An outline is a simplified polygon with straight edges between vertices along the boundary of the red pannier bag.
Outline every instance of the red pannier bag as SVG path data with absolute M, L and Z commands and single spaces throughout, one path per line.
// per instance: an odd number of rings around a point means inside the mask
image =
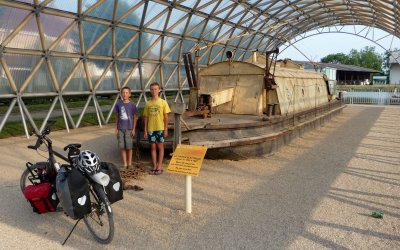
M 25 188 L 24 193 L 25 198 L 29 201 L 33 208 L 33 211 L 40 214 L 48 212 L 53 212 L 56 210 L 59 200 L 56 194 L 56 190 L 54 186 L 50 182 L 47 182 L 34 185 L 30 185 Z

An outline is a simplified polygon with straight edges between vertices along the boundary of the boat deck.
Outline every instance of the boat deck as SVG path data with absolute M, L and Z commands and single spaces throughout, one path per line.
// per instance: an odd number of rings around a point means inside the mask
M 238 128 L 242 127 L 258 125 L 262 125 L 266 123 L 265 116 L 248 115 L 228 114 L 212 114 L 212 117 L 203 118 L 198 116 L 194 116 L 190 117 L 183 116 L 181 121 L 182 125 L 182 131 L 186 131 L 200 129 L 213 129 L 234 128 Z
M 204 118 L 201 116 L 182 116 L 181 123 L 181 132 L 182 130 L 181 142 L 185 144 L 206 146 L 209 149 L 224 149 L 235 150 L 243 147 L 242 152 L 249 153 L 268 153 L 283 145 L 307 131 L 319 126 L 330 120 L 330 118 L 340 112 L 344 107 L 343 103 L 339 101 L 335 101 L 326 105 L 293 114 L 271 116 L 271 117 L 252 115 L 224 114 L 212 114 L 211 117 Z M 165 148 L 172 148 L 174 137 L 173 133 L 174 127 L 174 118 L 172 114 L 170 118 L 169 130 L 171 130 L 165 144 Z M 148 143 L 141 134 L 139 142 L 141 147 L 149 147 Z

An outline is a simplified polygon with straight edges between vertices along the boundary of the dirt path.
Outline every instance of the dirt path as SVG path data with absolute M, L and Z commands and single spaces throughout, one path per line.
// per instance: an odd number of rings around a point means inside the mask
M 184 185 L 185 177 L 166 173 L 159 176 L 147 176 L 136 183 L 145 189 L 139 192 L 129 190 L 125 192 L 123 201 L 113 205 L 115 215 L 116 233 L 114 240 L 106 249 L 317 249 L 325 248 L 346 249 L 400 249 L 400 126 L 400 106 L 348 106 L 342 113 L 326 126 L 302 136 L 272 155 L 239 161 L 215 160 L 205 160 L 198 177 L 193 178 L 193 214 L 185 214 Z M 0 207 L 1 249 L 31 249 L 35 248 L 56 249 L 98 249 L 99 245 L 90 236 L 84 224 L 80 223 L 64 248 L 60 245 L 75 222 L 59 213 L 41 215 L 33 214 L 30 206 L 24 199 L 19 191 L 18 180 L 27 160 L 40 160 L 39 156 L 26 148 L 28 141 L 22 138 L 0 140 L 1 164 L 2 174 L 0 178 Z M 112 126 L 100 128 L 83 128 L 71 133 L 55 132 L 52 138 L 59 148 L 70 142 L 83 141 L 83 146 L 97 151 L 103 160 L 117 162 L 119 158 Z M 374 219 L 370 215 L 376 208 L 384 212 L 384 219 Z

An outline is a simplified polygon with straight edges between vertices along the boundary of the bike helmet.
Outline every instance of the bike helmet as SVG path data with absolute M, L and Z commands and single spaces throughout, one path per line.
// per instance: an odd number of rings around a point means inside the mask
M 110 180 L 110 177 L 106 174 L 102 172 L 101 171 L 101 165 L 99 157 L 93 152 L 88 150 L 83 150 L 85 151 L 80 152 L 79 157 L 79 167 L 78 167 L 81 172 L 85 173 L 94 181 L 103 186 L 107 186 Z
M 79 157 L 79 170 L 91 176 L 99 172 L 100 172 L 100 160 L 98 156 L 93 152 L 88 150 L 83 150 L 85 151 L 80 152 Z

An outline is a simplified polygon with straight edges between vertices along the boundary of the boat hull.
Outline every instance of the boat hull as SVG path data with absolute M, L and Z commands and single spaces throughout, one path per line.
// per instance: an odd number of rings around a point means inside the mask
M 211 118 L 183 117 L 181 124 L 182 135 L 181 136 L 183 144 L 198 145 L 206 146 L 208 148 L 206 157 L 211 158 L 229 158 L 231 159 L 244 158 L 251 156 L 258 156 L 274 152 L 282 146 L 287 144 L 294 139 L 309 131 L 322 126 L 342 111 L 345 106 L 340 100 L 333 100 L 327 104 L 311 109 L 297 113 L 280 116 L 264 117 L 252 115 L 213 114 Z M 148 148 L 149 144 L 143 137 L 142 133 L 140 133 L 138 142 L 140 148 Z M 172 149 L 173 145 L 173 130 L 172 128 L 170 135 L 165 144 L 166 149 Z

